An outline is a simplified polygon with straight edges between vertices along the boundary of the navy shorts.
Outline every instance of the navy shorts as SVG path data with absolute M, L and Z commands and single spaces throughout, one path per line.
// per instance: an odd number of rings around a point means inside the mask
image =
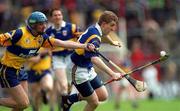
M 19 70 L 15 69 L 16 68 L 9 67 L 5 65 L 0 64 L 0 83 L 2 88 L 7 88 L 14 87 L 20 84 L 20 82 L 18 78 Z
M 84 83 L 79 84 L 75 84 L 74 82 L 74 84 L 77 89 L 83 97 L 87 97 L 91 95 L 94 91 L 96 89 L 102 86 L 103 84 L 102 80 L 97 76 L 93 79 L 94 80 L 84 82 Z
M 28 75 L 25 69 L 20 69 L 18 79 L 20 81 L 27 81 L 28 79 Z
M 27 71 L 28 75 L 28 82 L 31 83 L 38 82 L 47 74 L 51 74 L 50 71 L 51 70 L 45 70 L 40 72 L 40 73 L 36 71 L 32 70 L 28 70 L 30 71 Z

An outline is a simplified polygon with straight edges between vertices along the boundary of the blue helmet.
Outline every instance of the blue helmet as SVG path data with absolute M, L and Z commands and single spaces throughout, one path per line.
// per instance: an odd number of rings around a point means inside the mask
M 45 14 L 41 13 L 43 12 L 36 11 L 34 12 L 28 17 L 27 22 L 29 26 L 30 26 L 37 23 L 47 22 L 47 16 L 46 18 Z

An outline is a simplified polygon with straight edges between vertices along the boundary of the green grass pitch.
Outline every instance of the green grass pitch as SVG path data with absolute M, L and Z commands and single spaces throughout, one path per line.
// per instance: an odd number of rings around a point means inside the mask
M 131 101 L 122 101 L 120 104 L 121 109 L 119 110 L 115 110 L 114 107 L 114 101 L 112 100 L 110 100 L 100 104 L 96 111 L 180 111 L 180 99 L 176 99 L 174 100 L 139 100 L 138 102 L 138 106 L 137 108 L 133 108 L 131 104 Z M 82 111 L 85 104 L 85 102 L 80 102 L 75 104 L 74 104 L 71 109 L 71 111 Z M 49 111 L 49 107 L 44 105 L 41 111 Z M 4 107 L 0 107 L 0 111 L 9 111 L 10 109 Z M 29 108 L 24 111 L 32 111 L 31 108 Z M 57 109 L 56 111 L 58 111 Z

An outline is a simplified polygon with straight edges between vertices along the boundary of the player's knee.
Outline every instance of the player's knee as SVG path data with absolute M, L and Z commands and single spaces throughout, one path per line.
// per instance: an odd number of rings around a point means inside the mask
M 25 109 L 29 107 L 29 103 L 27 102 L 28 103 L 23 103 L 22 106 L 23 109 Z
M 53 89 L 53 84 L 54 86 L 53 81 L 53 80 L 50 74 L 47 74 L 41 81 L 41 85 L 43 89 L 43 90 L 48 91 L 54 90 Z M 48 82 L 47 83 L 47 81 L 48 81 Z
M 62 92 L 67 92 L 68 90 L 68 85 L 66 84 L 62 84 L 61 87 Z
M 95 108 L 101 103 L 98 101 L 95 101 L 87 103 L 93 108 Z
M 99 101 L 103 101 L 107 100 L 108 96 L 108 93 L 106 92 L 100 95 L 98 95 Z
M 53 85 L 49 84 L 46 84 L 43 89 L 46 91 L 52 91 L 53 89 Z
M 30 104 L 29 100 L 26 100 L 22 101 L 22 102 L 17 104 L 17 107 L 20 109 L 24 109 L 28 108 L 28 107 Z
M 106 95 L 102 96 L 100 99 L 99 97 L 99 101 L 103 101 L 107 100 L 108 96 L 109 95 Z

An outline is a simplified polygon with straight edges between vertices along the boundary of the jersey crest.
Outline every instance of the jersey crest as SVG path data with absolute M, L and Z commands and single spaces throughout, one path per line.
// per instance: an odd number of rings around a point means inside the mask
M 28 37 L 25 41 L 25 43 L 30 44 L 30 39 Z
M 63 30 L 62 33 L 63 36 L 67 36 L 67 30 Z

